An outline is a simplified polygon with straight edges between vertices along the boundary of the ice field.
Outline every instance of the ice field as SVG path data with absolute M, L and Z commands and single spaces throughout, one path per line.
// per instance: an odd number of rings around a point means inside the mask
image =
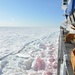
M 13 28 L 8 27 L 6 28 L 0 28 L 0 73 L 1 73 L 0 75 L 56 75 L 57 71 L 57 62 L 58 50 L 58 46 L 59 30 L 56 28 L 22 28 L 18 27 L 20 28 L 15 27 Z

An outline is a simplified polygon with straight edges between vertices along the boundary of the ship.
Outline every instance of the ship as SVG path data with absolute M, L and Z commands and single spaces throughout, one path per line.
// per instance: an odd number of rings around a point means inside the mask
M 58 62 L 57 75 L 75 75 L 75 0 L 62 0 L 62 4 L 63 14 L 65 18 L 65 19 L 60 27 L 59 44 L 58 47 Z

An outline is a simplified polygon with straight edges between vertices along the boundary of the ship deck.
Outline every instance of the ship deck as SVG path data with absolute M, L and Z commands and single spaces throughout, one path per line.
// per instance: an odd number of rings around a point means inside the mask
M 70 59 L 71 57 L 71 52 L 73 49 L 74 47 L 75 49 L 75 45 L 71 43 L 65 43 L 64 41 L 65 33 L 63 36 L 63 31 L 61 29 L 60 34 L 60 36 L 59 41 L 60 39 L 59 43 L 58 52 L 58 73 L 57 71 L 58 74 L 56 75 L 63 75 L 60 73 L 61 65 L 62 63 L 63 65 L 63 58 L 64 54 L 67 54 L 68 58 L 67 57 L 66 64 L 67 70 L 66 71 L 66 75 L 74 75 L 71 63 Z

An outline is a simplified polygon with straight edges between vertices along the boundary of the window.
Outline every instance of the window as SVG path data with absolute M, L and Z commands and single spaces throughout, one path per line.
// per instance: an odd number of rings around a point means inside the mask
M 68 0 L 63 0 L 63 2 L 68 2 Z
M 63 3 L 63 5 L 67 5 L 67 3 Z

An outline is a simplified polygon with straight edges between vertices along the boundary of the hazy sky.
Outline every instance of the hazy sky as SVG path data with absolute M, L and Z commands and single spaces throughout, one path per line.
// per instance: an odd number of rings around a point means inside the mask
M 19 27 L 17 26 L 22 27 L 59 27 L 64 19 L 63 12 L 63 10 L 61 8 L 61 3 L 62 5 L 61 1 L 63 0 L 0 0 L 0 26 L 4 27 L 8 27 L 6 26 L 11 27 L 15 26 Z

